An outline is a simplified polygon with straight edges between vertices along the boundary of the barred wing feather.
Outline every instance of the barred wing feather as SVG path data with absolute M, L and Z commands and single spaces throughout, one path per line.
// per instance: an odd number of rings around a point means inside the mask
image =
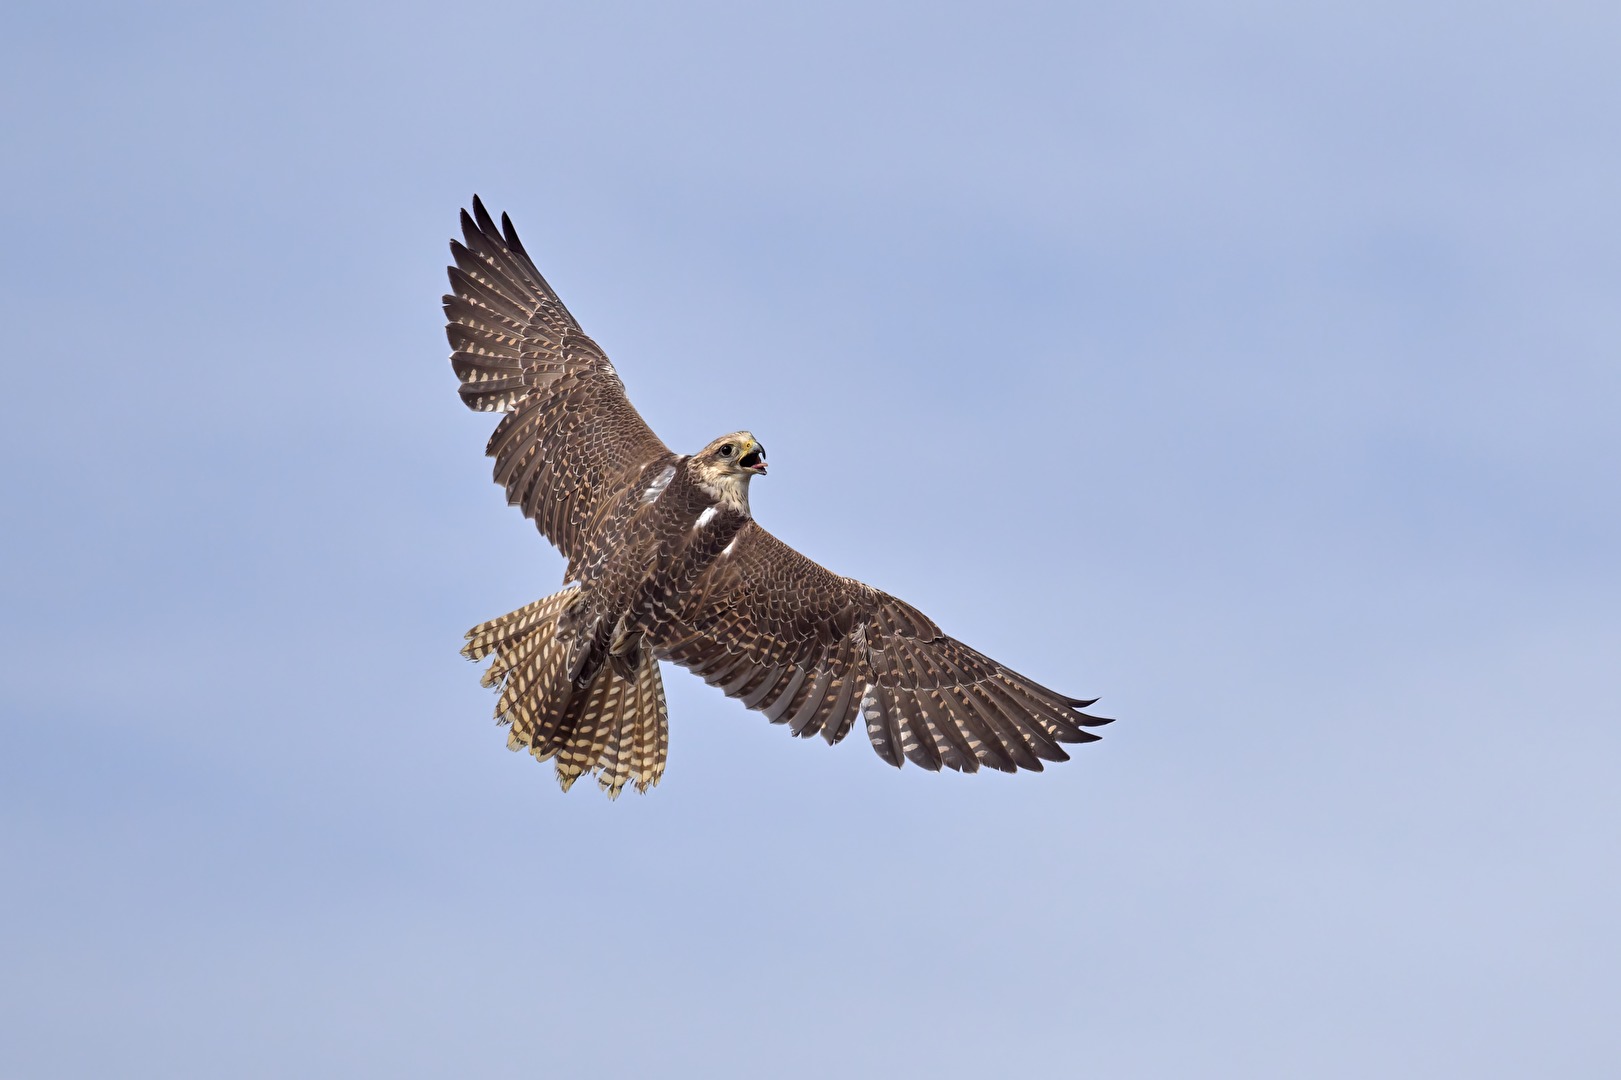
M 657 655 L 686 667 L 799 737 L 820 733 L 830 744 L 841 740 L 859 715 L 878 756 L 898 768 L 907 759 L 926 769 L 1040 771 L 1043 762 L 1068 760 L 1062 744 L 1097 740 L 1088 729 L 1111 721 L 1079 711 L 1092 703 L 1053 692 L 941 632 L 933 622 L 907 603 L 855 580 L 834 575 L 750 521 L 727 555 L 716 561 L 686 597 L 663 597 L 657 614 L 665 627 L 651 643 Z
M 486 453 L 495 459 L 494 476 L 508 496 L 571 561 L 580 558 L 586 547 L 588 523 L 640 468 L 669 451 L 626 398 L 622 382 L 602 349 L 585 334 L 533 264 L 505 213 L 499 228 L 476 196 L 472 214 L 460 214 L 464 241 L 450 243 L 455 263 L 448 271 L 453 293 L 444 297 L 448 336 L 463 401 L 472 409 L 506 413 L 489 440 Z

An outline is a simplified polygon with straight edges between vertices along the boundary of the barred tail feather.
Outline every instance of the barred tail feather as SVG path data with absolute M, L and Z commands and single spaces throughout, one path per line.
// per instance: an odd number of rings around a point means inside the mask
M 498 690 L 496 722 L 509 725 L 508 749 L 529 751 L 537 760 L 555 759 L 555 771 L 565 792 L 585 773 L 596 774 L 601 789 L 614 799 L 628 783 L 644 793 L 662 777 L 667 751 L 667 712 L 657 660 L 649 651 L 642 652 L 629 679 L 619 674 L 613 663 L 604 663 L 585 686 L 576 685 L 570 678 L 571 636 L 557 637 L 557 621 L 575 602 L 578 590 L 570 588 L 469 630 L 463 655 L 475 660 L 494 657 L 481 682 Z
M 638 659 L 632 678 L 626 679 L 611 662 L 603 665 L 587 690 L 577 695 L 569 709 L 570 734 L 558 754 L 556 769 L 559 782 L 565 791 L 587 772 L 596 776 L 599 787 L 614 800 L 628 783 L 644 794 L 663 774 L 667 749 L 667 712 L 657 660 L 645 650 Z
M 668 713 L 658 662 L 651 652 L 644 651 L 636 673 L 636 709 L 631 776 L 639 793 L 645 794 L 650 788 L 657 785 L 665 770 L 668 746 Z
M 508 748 L 514 750 L 528 749 L 541 761 L 554 755 L 560 744 L 555 733 L 575 694 L 566 672 L 567 645 L 555 637 L 557 620 L 577 600 L 578 590 L 570 588 L 471 629 L 461 654 L 474 661 L 493 655 L 493 663 L 480 682 L 496 689 L 499 695 L 494 715 L 498 723 L 510 725 Z
M 504 644 L 527 636 L 544 623 L 549 634 L 558 617 L 576 602 L 579 589 L 570 587 L 497 618 L 478 625 L 465 633 L 466 643 L 460 652 L 469 660 L 480 660 Z
M 616 799 L 623 788 L 630 779 L 634 764 L 634 736 L 637 712 L 633 709 L 622 709 L 609 733 L 606 746 L 602 755 L 597 779 L 599 787 L 612 799 Z
M 578 694 L 569 711 L 573 727 L 556 760 L 556 776 L 563 790 L 567 791 L 581 775 L 599 769 L 608 743 L 610 731 L 617 728 L 621 715 L 625 708 L 629 684 L 619 677 L 611 663 L 604 663 L 585 692 Z

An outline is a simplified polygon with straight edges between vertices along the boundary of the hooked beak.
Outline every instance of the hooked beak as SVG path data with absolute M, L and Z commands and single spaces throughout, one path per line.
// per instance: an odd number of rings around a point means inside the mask
M 766 474 L 767 464 L 764 457 L 765 453 L 763 446 L 755 441 L 749 451 L 738 460 L 738 466 L 746 471 L 762 475 Z

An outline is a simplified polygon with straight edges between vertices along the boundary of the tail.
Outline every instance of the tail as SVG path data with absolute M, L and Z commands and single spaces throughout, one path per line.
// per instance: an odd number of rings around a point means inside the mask
M 581 685 L 569 680 L 570 642 L 556 638 L 557 619 L 578 599 L 578 590 L 571 588 L 469 630 L 463 655 L 476 661 L 493 653 L 495 658 L 481 682 L 500 691 L 494 715 L 499 723 L 510 724 L 508 749 L 528 749 L 538 761 L 556 757 L 556 775 L 565 792 L 586 771 L 597 775 L 599 786 L 614 799 L 628 782 L 644 793 L 658 782 L 664 772 L 668 743 L 667 711 L 657 660 L 643 649 L 630 666 L 605 662 Z M 628 679 L 615 668 L 631 667 Z

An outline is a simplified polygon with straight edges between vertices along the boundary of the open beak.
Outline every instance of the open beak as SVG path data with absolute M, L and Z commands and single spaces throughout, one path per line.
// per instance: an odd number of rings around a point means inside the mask
M 747 454 L 738 460 L 739 467 L 751 472 L 763 475 L 767 472 L 767 464 L 764 456 L 765 452 L 763 446 L 755 442 Z

